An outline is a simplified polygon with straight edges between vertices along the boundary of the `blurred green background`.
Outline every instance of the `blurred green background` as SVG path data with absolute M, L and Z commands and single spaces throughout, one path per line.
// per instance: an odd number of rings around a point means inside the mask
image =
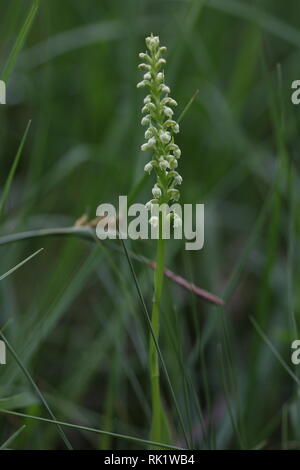
M 179 168 L 184 180 L 181 190 L 182 203 L 205 203 L 205 247 L 197 253 L 184 250 L 184 241 L 169 241 L 167 266 L 178 274 L 227 300 L 224 309 L 210 305 L 166 279 L 162 313 L 160 344 L 185 423 L 192 449 L 300 448 L 298 380 L 299 370 L 290 363 L 291 343 L 296 338 L 299 321 L 299 256 L 297 240 L 299 229 L 299 140 L 300 108 L 291 104 L 291 82 L 300 78 L 299 61 L 300 33 L 298 1 L 276 2 L 269 0 L 124 0 L 47 0 L 41 1 L 1 0 L 0 66 L 3 78 L 7 72 L 7 106 L 0 106 L 0 185 L 2 192 L 28 122 L 32 121 L 1 217 L 1 236 L 31 230 L 72 226 L 82 214 L 94 219 L 97 206 L 103 202 L 116 203 L 119 195 L 129 194 L 142 176 L 148 156 L 139 151 L 144 135 L 140 124 L 143 93 L 135 87 L 142 74 L 137 70 L 139 52 L 145 50 L 144 38 L 153 31 L 167 47 L 166 79 L 178 104 L 177 117 L 198 89 L 197 95 L 183 119 L 177 141 L 183 152 Z M 26 371 L 8 350 L 7 364 L 0 367 L 0 408 L 48 418 L 47 411 L 25 374 L 29 372 L 58 420 L 147 440 L 151 416 L 147 354 L 148 330 L 130 270 L 120 244 L 109 241 L 98 245 L 75 237 L 48 237 L 0 245 L 1 275 L 41 247 L 43 251 L 0 283 L 0 325 Z M 26 428 L 6 446 L 17 449 L 64 449 L 64 442 L 53 424 L 11 415 L 0 415 L 0 443 L 4 442 L 25 423 Z M 144 444 L 71 429 L 64 429 L 74 449 L 126 449 L 145 448 Z M 170 390 L 162 376 L 163 395 L 175 445 L 185 446 Z M 133 261 L 144 297 L 150 309 L 153 289 L 152 272 L 144 263 Z M 155 242 L 127 242 L 127 247 L 135 254 L 155 258 Z M 38 8 L 15 61 L 11 53 L 33 6 Z M 148 202 L 153 181 L 151 175 L 135 198 L 135 202 Z

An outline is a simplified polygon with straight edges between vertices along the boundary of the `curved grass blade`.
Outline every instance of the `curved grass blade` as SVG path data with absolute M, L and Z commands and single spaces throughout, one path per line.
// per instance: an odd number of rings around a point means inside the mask
M 12 415 L 36 420 L 70 428 L 89 432 L 112 437 L 115 438 L 126 440 L 134 442 L 148 446 L 157 446 L 162 447 L 166 449 L 173 450 L 185 450 L 184 448 L 165 444 L 144 439 L 136 437 L 125 435 L 120 434 L 88 427 L 60 421 L 43 418 L 22 413 L 4 410 L 0 408 L 0 413 Z

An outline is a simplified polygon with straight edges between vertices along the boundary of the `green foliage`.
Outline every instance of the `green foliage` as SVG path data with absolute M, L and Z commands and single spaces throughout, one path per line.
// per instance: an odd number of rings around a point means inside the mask
M 132 202 L 147 202 L 151 188 L 151 177 L 142 176 L 147 157 L 139 150 L 144 137 L 141 128 L 138 56 L 146 36 L 154 32 L 167 47 L 168 81 L 178 105 L 174 119 L 180 122 L 180 134 L 175 137 L 184 157 L 180 161 L 181 203 L 205 203 L 205 249 L 196 253 L 184 251 L 184 241 L 169 241 L 165 261 L 167 268 L 227 300 L 224 308 L 211 305 L 165 278 L 160 313 L 159 357 L 161 366 L 161 399 L 171 435 L 168 444 L 186 448 L 187 444 L 196 449 L 300 448 L 299 369 L 290 363 L 290 345 L 299 330 L 299 213 L 299 174 L 298 153 L 300 109 L 290 103 L 291 82 L 299 77 L 298 1 L 276 2 L 269 0 L 186 0 L 102 1 L 59 0 L 25 2 L 0 0 L 0 76 L 7 81 L 7 105 L 1 107 L 0 239 L 1 274 L 8 273 L 0 282 L 0 327 L 8 341 L 7 364 L 0 367 L 0 446 L 7 448 L 61 449 L 68 441 L 75 449 L 134 449 L 160 445 L 148 441 L 151 424 L 151 388 L 148 369 L 149 324 L 145 315 L 150 309 L 153 293 L 153 271 L 135 259 L 154 259 L 155 241 L 126 242 L 126 246 L 109 241 L 95 245 L 90 227 L 69 228 L 84 214 L 92 220 L 101 202 L 116 202 L 119 195 L 128 194 Z M 42 236 L 6 241 L 17 233 L 38 230 Z M 27 259 L 30 253 L 36 253 L 43 245 L 44 251 L 33 259 Z

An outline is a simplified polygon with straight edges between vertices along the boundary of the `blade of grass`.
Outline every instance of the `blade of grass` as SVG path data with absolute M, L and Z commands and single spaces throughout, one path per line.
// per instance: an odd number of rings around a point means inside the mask
M 188 403 L 193 399 L 200 424 L 203 440 L 206 444 L 207 448 L 209 448 L 209 444 L 207 434 L 205 427 L 205 420 L 199 398 L 191 377 L 188 371 L 188 366 L 186 363 L 183 349 L 181 345 L 183 344 L 183 334 L 182 329 L 178 320 L 178 316 L 176 311 L 174 311 L 174 315 L 170 319 L 164 311 L 162 316 L 167 322 L 168 335 L 173 346 L 174 353 L 174 357 L 179 364 L 182 378 L 184 393 L 186 413 L 189 419 L 190 441 L 192 444 L 192 417 L 189 417 Z M 193 416 L 194 420 L 195 416 Z
M 15 441 L 15 440 L 19 435 L 26 427 L 27 426 L 23 425 L 14 433 L 0 446 L 0 450 L 2 450 L 6 449 L 9 445 Z
M 218 349 L 221 366 L 222 375 L 223 383 L 225 394 L 226 401 L 228 410 L 232 424 L 233 429 L 238 439 L 241 449 L 242 449 L 246 448 L 244 447 L 242 435 L 238 424 L 238 418 L 235 416 L 236 414 L 231 404 L 230 395 L 230 386 L 229 382 L 230 378 L 227 378 L 226 371 L 226 364 L 224 360 L 224 354 L 223 349 L 221 344 L 219 344 Z
M 264 341 L 274 355 L 282 366 L 290 376 L 296 383 L 299 387 L 300 385 L 300 380 L 287 364 L 283 358 L 277 350 L 263 331 L 258 324 L 253 316 L 250 316 L 250 320 L 252 324 L 256 330 L 259 335 Z
M 2 280 L 13 273 L 14 272 L 26 263 L 38 254 L 44 249 L 42 248 L 37 251 L 12 268 L 0 277 L 0 281 Z
M 183 110 L 179 116 L 177 120 L 178 123 L 180 123 L 189 109 L 190 107 L 193 103 L 197 97 L 199 93 L 199 90 L 196 90 L 192 97 L 186 105 Z
M 29 12 L 21 29 L 16 40 L 12 50 L 9 56 L 1 76 L 3 81 L 6 82 L 9 80 L 12 71 L 15 65 L 17 58 L 19 54 L 22 49 L 26 39 L 34 20 L 38 10 L 40 2 L 40 0 L 33 0 Z
M 79 430 L 98 434 L 126 440 L 134 442 L 148 446 L 157 446 L 162 447 L 166 449 L 173 450 L 184 450 L 184 448 L 147 440 L 140 438 L 101 430 L 89 427 L 77 425 L 60 421 L 43 418 L 22 413 L 4 410 L 0 408 L 0 413 L 12 415 L 21 417 L 28 418 L 57 425 Z
M 50 408 L 46 399 L 39 388 L 29 372 L 19 357 L 19 356 L 15 350 L 4 335 L 0 329 L 0 336 L 3 340 L 21 370 L 35 391 L 48 412 L 52 419 L 55 420 L 57 419 Z M 67 437 L 61 427 L 57 425 L 58 430 L 66 446 L 69 450 L 73 449 Z
M 0 200 L 0 218 L 1 218 L 4 207 L 4 205 L 8 196 L 9 192 L 15 173 L 17 167 L 21 156 L 31 123 L 31 119 L 28 123 L 23 136 L 15 157 L 6 181 Z

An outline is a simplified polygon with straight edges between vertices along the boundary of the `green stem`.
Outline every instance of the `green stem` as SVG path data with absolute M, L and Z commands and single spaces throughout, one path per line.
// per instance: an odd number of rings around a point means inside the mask
M 150 362 L 151 384 L 152 412 L 151 434 L 150 435 L 152 440 L 159 440 L 158 437 L 163 438 L 163 412 L 161 402 L 159 370 L 159 365 L 157 348 L 151 335 L 150 340 L 149 358 Z M 157 263 L 154 278 L 154 292 L 151 322 L 152 327 L 155 337 L 158 342 L 160 321 L 159 322 L 160 304 L 163 286 L 165 257 L 165 241 L 162 236 L 162 222 L 161 215 L 160 213 L 159 236 L 157 243 Z

